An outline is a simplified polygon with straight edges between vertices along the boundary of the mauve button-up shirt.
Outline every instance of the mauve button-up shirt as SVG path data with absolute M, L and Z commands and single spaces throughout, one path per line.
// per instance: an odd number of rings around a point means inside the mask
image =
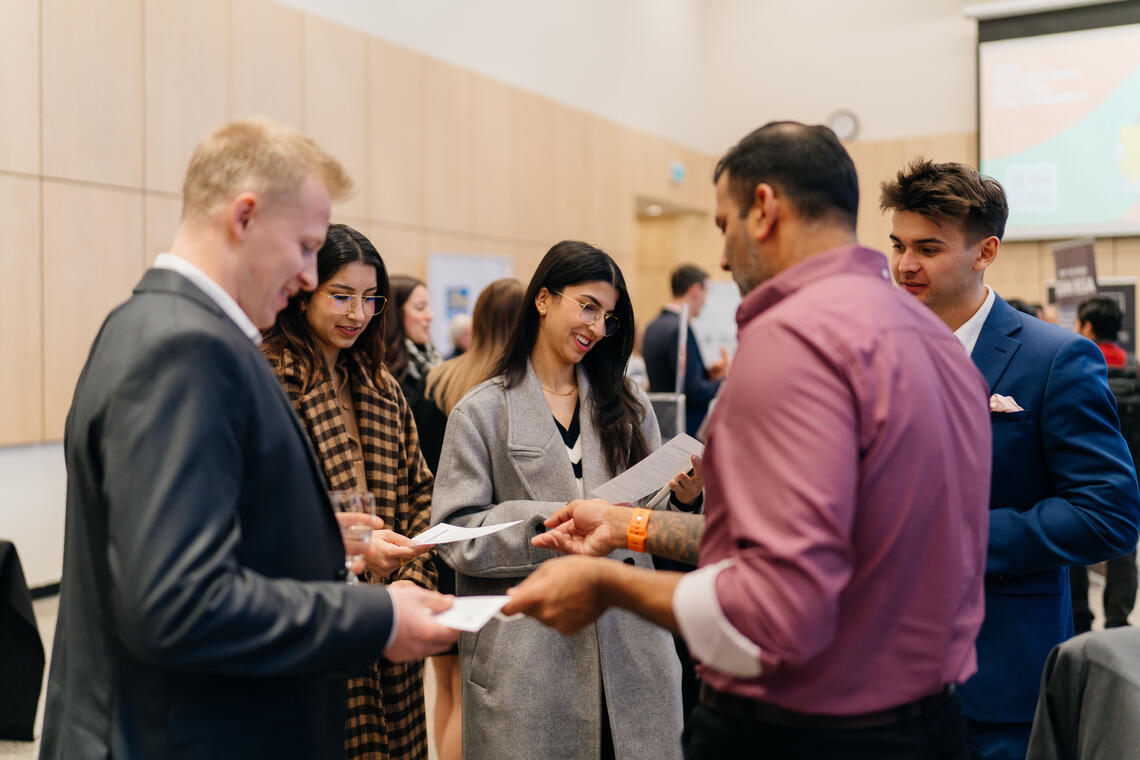
M 974 641 L 982 622 L 991 439 L 987 385 L 958 340 L 925 306 L 890 283 L 885 256 L 870 249 L 852 246 L 820 254 L 784 271 L 751 292 L 738 309 L 739 345 L 731 372 L 713 412 L 704 458 L 707 524 L 701 547 L 701 567 L 723 564 L 709 575 L 715 614 L 758 661 L 759 676 L 737 677 L 705 664 L 700 675 L 715 688 L 807 713 L 851 715 L 897 706 L 967 679 L 976 669 Z M 692 630 L 692 608 L 678 592 L 677 617 L 683 633 Z

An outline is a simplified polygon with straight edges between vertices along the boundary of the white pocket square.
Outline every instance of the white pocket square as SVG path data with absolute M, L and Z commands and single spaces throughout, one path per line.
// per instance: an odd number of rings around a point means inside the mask
M 1022 407 L 1011 397 L 998 394 L 992 394 L 989 400 L 990 408 L 991 412 L 1006 413 L 1024 411 Z

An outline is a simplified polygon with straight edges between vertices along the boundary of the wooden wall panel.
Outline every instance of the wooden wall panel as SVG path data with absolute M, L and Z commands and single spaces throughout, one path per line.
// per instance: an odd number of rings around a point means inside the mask
M 424 138 L 426 147 L 422 171 L 425 190 L 424 224 L 430 228 L 469 233 L 475 231 L 474 212 L 474 196 L 478 190 L 473 157 L 475 145 L 471 128 L 475 112 L 473 94 L 475 75 L 470 72 L 433 59 L 427 59 L 425 66 L 425 107 Z
M 78 375 L 85 361 L 93 339 L 110 309 L 127 299 L 143 271 L 143 196 L 142 192 L 100 188 L 46 180 L 43 185 L 44 331 L 44 434 L 49 439 L 60 439 Z
M 388 222 L 421 225 L 424 219 L 424 180 L 422 170 L 424 163 L 424 57 L 381 40 L 373 39 L 369 42 L 370 172 L 370 218 Z
M 43 288 L 41 281 L 42 251 L 40 236 L 40 179 L 0 176 L 0 226 L 5 230 L 5 242 L 0 247 L 0 267 L 6 274 L 6 295 L 0 302 L 0 323 L 7 326 L 0 334 L 0 356 L 4 357 L 5 370 L 0 375 L 0 398 L 6 399 L 0 406 L 0 446 L 39 441 L 43 435 L 43 344 L 42 340 Z M 63 307 L 68 302 L 59 300 L 55 307 Z
M 43 0 L 43 172 L 48 176 L 141 188 L 143 176 L 143 69 L 142 6 L 139 0 L 110 0 L 98 4 L 80 0 Z
M 938 162 L 961 162 L 977 168 L 977 149 L 975 133 L 956 133 L 950 134 L 927 136 L 903 140 L 903 163 L 907 164 L 919 157 L 925 158 Z
M 597 244 L 607 251 L 620 249 L 630 251 L 635 248 L 636 223 L 632 184 L 623 172 L 624 165 L 620 143 L 621 137 L 619 128 L 611 122 L 596 118 L 588 118 L 587 123 L 587 133 L 590 169 L 587 197 L 580 201 L 588 207 L 590 215 L 590 228 Z
M 556 127 L 556 105 L 551 101 L 520 90 L 512 90 L 511 117 L 514 127 L 512 159 L 512 184 L 515 201 L 515 236 L 524 240 L 537 242 L 544 245 L 543 252 L 556 241 L 556 212 L 552 184 L 556 173 L 555 150 L 552 140 Z
M 146 106 L 146 188 L 180 194 L 183 177 L 192 151 L 207 133 L 229 120 L 229 0 L 145 0 L 146 58 L 145 62 Z
M 40 173 L 40 0 L 0 0 L 0 17 L 3 21 L 3 42 L 0 46 L 0 99 L 8 116 L 0 120 L 0 170 L 36 174 Z
M 581 111 L 560 105 L 555 105 L 555 129 L 552 138 L 555 172 L 549 187 L 549 200 L 554 204 L 555 214 L 554 238 L 580 240 L 593 243 L 597 240 L 597 231 L 594 227 L 592 210 L 588 201 L 595 184 L 592 180 L 592 156 L 590 152 L 588 122 L 591 117 Z
M 512 185 L 514 155 L 512 151 L 516 128 L 511 119 L 512 87 L 484 77 L 475 77 L 473 84 L 473 120 L 471 126 L 473 142 L 473 230 L 481 235 L 498 236 L 513 236 L 517 234 L 515 216 L 515 191 Z
M 862 244 L 885 252 L 888 248 L 891 225 L 890 214 L 883 214 L 879 209 L 880 183 L 895 174 L 903 162 L 903 147 L 900 141 L 855 143 L 845 146 L 855 165 L 859 180 L 860 200 L 857 224 L 857 237 Z
M 230 110 L 233 117 L 266 116 L 305 131 L 303 97 L 303 74 L 302 13 L 271 0 L 231 0 L 230 43 L 231 76 L 232 80 Z
M 337 205 L 337 210 L 347 215 L 367 217 L 370 206 L 370 182 L 371 178 L 369 148 L 371 142 L 369 126 L 368 37 L 361 32 L 307 15 L 304 22 L 306 118 L 307 132 L 318 144 L 338 159 L 348 171 L 353 180 L 355 192 L 348 200 Z
M 145 232 L 142 264 L 144 268 L 149 268 L 158 253 L 169 251 L 179 225 L 182 203 L 180 199 L 147 192 L 145 199 Z
M 425 233 L 420 228 L 403 225 L 396 225 L 380 222 L 374 222 L 366 234 L 380 253 L 390 275 L 405 274 L 421 278 L 426 277 L 426 255 L 427 251 Z

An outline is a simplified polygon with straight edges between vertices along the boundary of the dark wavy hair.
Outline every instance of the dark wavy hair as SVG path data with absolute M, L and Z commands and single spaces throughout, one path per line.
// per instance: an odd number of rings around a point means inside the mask
M 618 300 L 613 313 L 619 320 L 617 331 L 597 343 L 583 358 L 581 364 L 589 382 L 594 403 L 594 424 L 599 433 L 605 459 L 612 474 L 620 472 L 649 455 L 648 446 L 640 425 L 647 412 L 638 401 L 625 377 L 625 368 L 634 346 L 635 328 L 633 310 L 622 272 L 610 255 L 595 247 L 579 241 L 561 241 L 549 250 L 537 267 L 525 293 L 512 336 L 495 373 L 505 377 L 507 388 L 517 385 L 525 378 L 529 359 L 537 338 L 540 320 L 535 301 L 542 288 L 547 288 L 553 298 L 561 298 L 554 292 L 581 283 L 603 281 L 613 285 L 618 292 Z
M 425 283 L 417 278 L 406 275 L 393 275 L 390 281 L 391 294 L 389 308 L 390 317 L 385 324 L 384 339 L 386 351 L 386 363 L 390 372 L 398 379 L 402 379 L 409 361 L 408 353 L 404 342 L 406 335 L 403 319 L 403 309 L 412 292 L 419 286 L 426 287 Z
M 304 314 L 304 309 L 312 297 L 313 293 L 303 292 L 291 298 L 285 309 L 278 314 L 275 324 L 264 332 L 262 348 L 264 354 L 271 359 L 279 358 L 286 349 L 297 355 L 300 370 L 305 378 L 302 393 L 307 392 L 320 380 L 328 377 L 328 372 L 319 343 Z M 389 277 L 381 256 L 371 242 L 357 230 L 342 224 L 331 224 L 324 243 L 317 255 L 318 288 L 332 278 L 342 267 L 355 262 L 362 262 L 376 269 L 377 294 L 388 298 Z M 354 355 L 379 384 L 385 355 L 384 334 L 385 315 L 390 313 L 390 306 L 372 318 L 348 352 Z

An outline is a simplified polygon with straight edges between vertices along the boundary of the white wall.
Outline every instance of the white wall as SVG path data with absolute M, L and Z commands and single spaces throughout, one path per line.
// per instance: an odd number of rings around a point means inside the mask
M 0 448 L 0 538 L 12 540 L 16 546 L 28 584 L 33 587 L 59 582 L 62 566 L 66 479 L 62 443 Z
M 803 0 L 789 4 L 756 0 L 478 0 L 277 0 L 284 3 L 623 124 L 712 153 L 720 153 L 751 129 L 774 118 L 821 122 L 838 107 L 853 110 L 862 122 L 861 139 L 878 140 L 975 130 L 975 22 L 964 17 L 962 0 L 859 0 Z

